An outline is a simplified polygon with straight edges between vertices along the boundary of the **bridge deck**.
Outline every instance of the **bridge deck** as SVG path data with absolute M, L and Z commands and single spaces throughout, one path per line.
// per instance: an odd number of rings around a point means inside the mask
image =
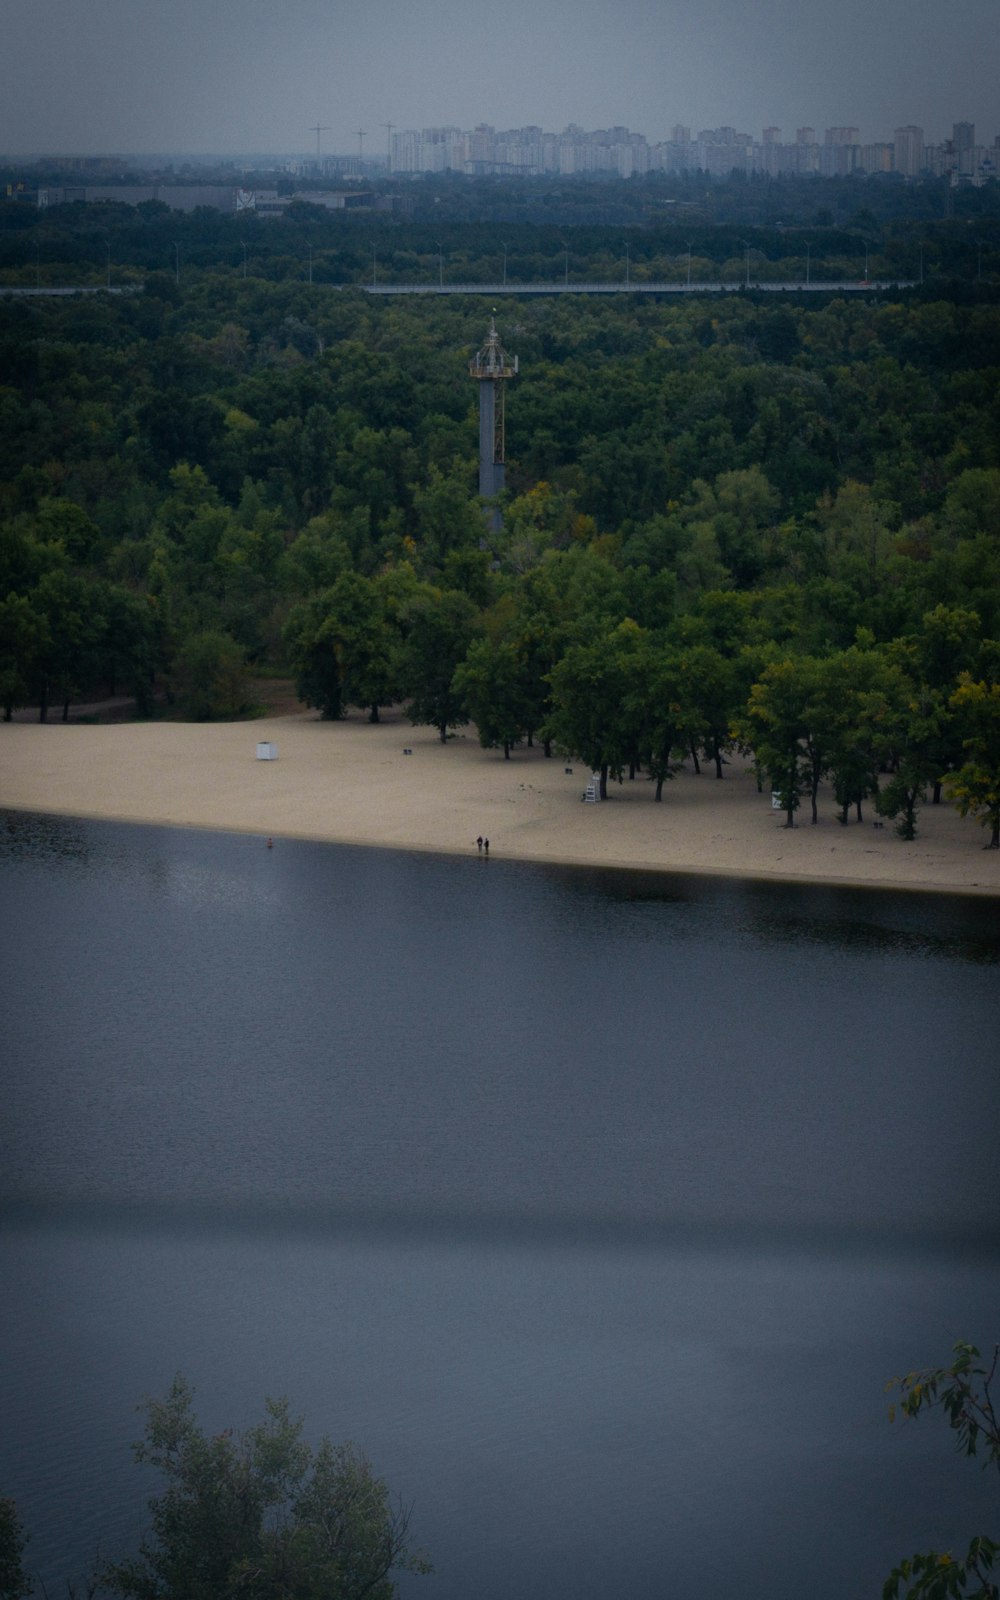
M 370 295 L 475 295 L 497 297 L 574 294 L 601 295 L 626 294 L 693 295 L 747 291 L 784 293 L 870 293 L 916 287 L 915 280 L 874 281 L 868 280 L 752 282 L 748 285 L 743 280 L 729 283 L 713 282 L 684 283 L 670 282 L 617 282 L 479 283 L 433 284 L 379 283 L 360 285 Z

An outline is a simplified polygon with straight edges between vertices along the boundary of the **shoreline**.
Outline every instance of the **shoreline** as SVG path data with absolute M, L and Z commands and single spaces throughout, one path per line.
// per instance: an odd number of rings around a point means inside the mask
M 1000 888 L 976 883 L 951 886 L 934 880 L 819 876 L 757 868 L 722 867 L 706 864 L 695 866 L 642 862 L 608 857 L 597 861 L 583 857 L 552 854 L 533 856 L 503 854 L 493 849 L 492 859 L 524 867 L 549 866 L 570 870 L 607 871 L 668 878 L 713 878 L 727 881 L 837 888 L 895 894 L 933 894 L 979 899 L 1000 896 Z M 129 827 L 156 827 L 187 831 L 227 834 L 239 838 L 265 838 L 257 829 L 238 828 L 224 823 L 190 822 L 117 814 L 8 806 L 0 799 L 0 811 L 22 816 L 35 815 L 89 823 L 107 823 Z M 403 844 L 286 830 L 272 836 L 276 842 L 331 844 L 336 847 L 448 857 L 469 857 L 469 848 L 415 843 Z
M 668 784 L 658 805 L 645 778 L 613 785 L 608 801 L 593 806 L 580 803 L 589 774 L 584 767 L 521 746 L 507 762 L 499 752 L 480 749 L 474 730 L 460 731 L 443 746 L 433 728 L 413 727 L 397 709 L 375 725 L 360 717 L 325 723 L 312 711 L 236 723 L 4 724 L 0 732 L 0 808 L 97 820 L 454 855 L 475 854 L 477 834 L 489 836 L 493 858 L 559 866 L 984 897 L 1000 895 L 1000 853 L 982 850 L 983 831 L 974 818 L 961 819 L 949 803 L 920 808 L 916 841 L 899 841 L 890 822 L 875 830 L 871 822 L 839 824 L 829 790 L 820 790 L 820 821 L 813 827 L 806 804 L 793 830 L 776 821 L 768 793 L 758 795 L 753 775 L 734 759 L 721 782 L 708 770 L 697 776 L 685 768 Z M 257 761 L 255 745 L 268 740 L 278 747 L 277 761 Z

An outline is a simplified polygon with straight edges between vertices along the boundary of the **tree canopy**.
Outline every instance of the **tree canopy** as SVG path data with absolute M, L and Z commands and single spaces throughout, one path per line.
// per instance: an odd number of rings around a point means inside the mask
M 263 1600 L 389 1600 L 397 1594 L 396 1573 L 429 1573 L 429 1560 L 411 1546 L 408 1507 L 393 1503 L 387 1486 L 353 1444 L 334 1445 L 324 1438 L 315 1449 L 304 1439 L 302 1420 L 293 1417 L 286 1399 L 265 1401 L 263 1420 L 241 1433 L 230 1429 L 208 1436 L 196 1419 L 191 1387 L 178 1375 L 163 1398 L 146 1401 L 144 1437 L 134 1448 L 135 1459 L 157 1470 L 164 1486 L 149 1502 L 149 1524 L 134 1555 L 99 1563 L 88 1585 L 89 1593 L 121 1596 L 123 1600 L 214 1600 L 237 1595 Z M 22 1600 L 34 1590 L 23 1562 L 24 1537 L 12 1502 L 0 1499 L 0 1598 Z
M 789 804 L 814 818 L 819 782 L 830 779 L 844 826 L 869 802 L 911 839 L 923 804 L 946 796 L 997 832 L 992 718 L 1000 661 L 1000 297 L 991 269 L 970 287 L 936 269 L 924 286 L 855 299 L 834 295 L 502 300 L 497 311 L 521 370 L 507 409 L 507 481 L 500 529 L 489 526 L 476 499 L 476 397 L 466 364 L 481 339 L 484 311 L 479 299 L 370 298 L 348 284 L 360 223 L 303 216 L 270 234 L 248 226 L 246 274 L 225 218 L 192 220 L 181 271 L 151 271 L 163 221 L 111 218 L 113 237 L 134 253 L 134 295 L 0 301 L 0 697 L 5 717 L 30 704 L 44 717 L 78 699 L 128 691 L 146 716 L 165 700 L 188 716 L 233 716 L 252 702 L 246 672 L 288 672 L 303 700 L 332 718 L 401 700 L 443 735 L 472 717 L 485 746 L 510 753 L 535 737 L 610 771 L 644 769 L 658 798 L 677 763 L 688 759 L 722 777 L 733 748 L 748 750 Z M 47 220 L 50 267 L 82 261 L 91 217 L 66 208 Z M 384 221 L 387 271 L 393 250 L 419 271 L 426 224 L 401 215 Z M 620 245 L 620 229 L 580 223 L 572 247 L 593 271 Z M 454 221 L 472 276 L 496 267 L 488 227 Z M 328 279 L 297 275 L 287 248 L 319 241 L 331 239 Z M 656 221 L 633 256 L 636 271 L 666 272 L 668 232 Z M 523 275 L 541 275 L 555 232 L 525 227 Z M 929 229 L 902 219 L 883 229 L 899 260 Z M 715 220 L 701 242 L 725 263 L 731 229 Z M 799 247 L 790 229 L 774 259 Z

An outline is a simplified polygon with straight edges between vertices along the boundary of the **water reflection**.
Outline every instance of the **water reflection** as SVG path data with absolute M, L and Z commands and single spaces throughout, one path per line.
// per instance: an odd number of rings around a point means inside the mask
M 93 840 L 93 825 L 66 817 L 20 812 L 0 808 L 0 860 L 12 862 L 29 862 L 36 868 L 52 862 L 86 865 L 90 858 Z
M 612 938 L 626 932 L 635 939 L 748 940 L 765 946 L 802 944 L 946 957 L 986 964 L 1000 963 L 1000 931 L 994 898 L 986 897 L 719 877 L 629 869 L 491 862 L 488 883 L 475 860 L 284 840 L 265 862 L 261 837 L 112 823 L 0 810 L 0 864 L 29 863 L 34 867 L 74 867 L 99 880 L 107 876 L 195 902 L 231 902 L 252 897 L 276 906 L 313 887 L 322 886 L 327 903 L 353 913 L 373 897 L 382 908 L 408 914 L 415 892 L 432 927 L 461 915 L 466 901 L 500 889 L 499 901 L 522 900 L 563 931 L 575 923 L 585 935 L 591 913 L 599 919 L 595 931 Z
M 915 955 L 937 953 L 994 965 L 1000 960 L 1000 929 L 996 900 L 990 897 L 789 882 L 774 883 L 681 873 L 654 874 L 636 869 L 551 868 L 521 869 L 539 870 L 556 882 L 565 883 L 620 922 L 638 908 L 652 908 L 653 913 L 638 923 L 656 933 L 668 926 L 677 937 L 701 937 L 705 930 L 681 915 L 656 916 L 655 912 L 697 911 L 712 923 L 715 937 L 748 937 L 766 944 L 814 944 L 876 950 L 898 950 Z

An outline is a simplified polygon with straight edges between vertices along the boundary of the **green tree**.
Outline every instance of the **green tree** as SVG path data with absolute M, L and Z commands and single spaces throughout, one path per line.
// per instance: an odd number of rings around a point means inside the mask
M 962 1341 L 954 1346 L 952 1363 L 947 1367 L 914 1371 L 889 1383 L 888 1389 L 899 1389 L 899 1399 L 889 1407 L 890 1422 L 900 1413 L 904 1418 L 916 1418 L 923 1411 L 939 1409 L 956 1435 L 956 1450 L 967 1456 L 980 1458 L 984 1469 L 1000 1469 L 1000 1424 L 990 1388 L 997 1370 L 1000 1347 L 995 1347 L 989 1365 L 983 1364 L 979 1348 Z M 927 1551 L 903 1560 L 891 1573 L 882 1590 L 884 1600 L 1000 1600 L 1000 1586 L 989 1576 L 1000 1554 L 1000 1543 L 982 1534 L 972 1540 L 965 1554 L 957 1558 L 949 1552 Z
M 702 480 L 696 481 L 692 489 L 693 504 L 686 515 L 692 526 L 710 526 L 714 534 L 722 562 L 741 587 L 748 586 L 760 573 L 764 564 L 765 544 L 764 533 L 774 521 L 780 499 L 759 467 L 754 466 L 747 469 L 719 473 L 711 487 Z
M 722 780 L 724 752 L 732 743 L 732 724 L 739 702 L 735 664 L 716 649 L 708 645 L 695 645 L 681 653 L 680 667 L 684 683 L 684 713 L 682 722 L 693 741 L 714 762 L 716 779 Z
M 954 718 L 943 696 L 927 687 L 904 678 L 892 713 L 895 725 L 893 731 L 894 757 L 893 769 L 876 796 L 876 808 L 880 815 L 896 820 L 896 832 L 901 839 L 911 841 L 916 837 L 916 816 L 918 807 L 925 798 L 928 785 L 937 782 L 945 770 L 943 752 L 953 745 L 949 726 Z
M 239 1435 L 230 1430 L 208 1437 L 195 1420 L 191 1388 L 178 1377 L 164 1399 L 147 1401 L 144 1439 L 134 1447 L 136 1460 L 155 1467 L 167 1482 L 163 1492 L 149 1501 L 151 1524 L 135 1558 L 107 1566 L 102 1577 L 112 1593 L 130 1600 L 216 1600 L 233 1594 L 261 1600 L 390 1600 L 398 1593 L 393 1573 L 430 1571 L 426 1558 L 410 1549 L 408 1510 L 392 1507 L 387 1487 L 353 1445 L 333 1446 L 325 1438 L 315 1451 L 302 1439 L 302 1422 L 292 1417 L 286 1400 L 265 1401 L 265 1421 Z
M 405 633 L 400 656 L 400 680 L 403 693 L 409 696 L 409 716 L 415 725 L 428 724 L 437 728 L 442 743 L 447 741 L 448 729 L 468 722 L 468 709 L 454 682 L 456 669 L 467 655 L 478 628 L 479 612 L 468 596 L 460 592 L 428 589 L 411 602 L 403 618 Z
M 71 562 L 78 565 L 85 562 L 92 552 L 99 538 L 100 530 L 79 506 L 69 501 L 52 498 L 40 500 L 36 515 L 38 534 L 44 543 L 60 545 Z
M 661 803 L 664 783 L 673 777 L 675 751 L 684 747 L 687 733 L 685 722 L 685 693 L 688 681 L 679 651 L 666 649 L 647 636 L 641 640 L 633 661 L 625 707 L 628 720 L 634 725 L 638 757 L 655 786 L 654 800 Z
M 307 705 L 319 709 L 324 719 L 338 719 L 344 714 L 344 698 L 340 667 L 333 639 L 326 627 L 330 590 L 325 590 L 292 609 L 284 630 L 284 642 L 288 663 L 294 675 L 297 696 Z
M 292 596 L 308 595 L 332 585 L 351 565 L 351 547 L 344 527 L 345 518 L 335 513 L 328 513 L 310 521 L 281 557 L 278 565 L 281 584 Z
M 751 687 L 749 701 L 741 725 L 745 740 L 770 775 L 786 815 L 786 827 L 793 828 L 801 790 L 811 779 L 812 764 L 808 752 L 810 698 L 813 688 L 812 663 L 791 658 L 771 663 Z
M 986 848 L 1000 849 L 1000 684 L 974 680 L 970 674 L 964 672 L 950 703 L 958 718 L 966 762 L 948 779 L 948 786 L 961 814 L 978 816 L 982 824 L 991 827 L 991 838 Z
M 627 622 L 586 644 L 572 645 L 549 674 L 552 691 L 552 705 L 545 731 L 561 750 L 586 762 L 600 777 L 600 794 L 606 800 L 608 776 L 621 777 L 625 764 L 635 755 L 634 723 L 629 708 L 629 693 L 632 683 L 632 658 L 641 632 L 635 624 Z
M 949 698 L 961 673 L 971 670 L 979 647 L 981 627 L 980 617 L 973 611 L 939 604 L 922 616 L 920 629 L 895 642 L 895 649 L 911 676 L 943 702 Z M 957 728 L 953 719 L 942 716 L 940 746 L 928 755 L 937 770 L 932 779 L 934 804 L 940 801 L 943 774 L 954 765 L 959 751 Z
M 67 721 L 71 696 L 85 687 L 95 668 L 95 647 L 103 631 L 103 620 L 94 609 L 95 590 L 85 580 L 63 570 L 57 569 L 44 573 L 32 595 L 32 605 L 41 615 L 46 625 L 44 644 L 35 660 L 41 721 L 45 722 L 52 693 L 58 693 L 63 703 L 63 720 Z
M 553 489 L 551 484 L 541 478 L 522 494 L 512 497 L 504 509 L 502 529 L 492 535 L 491 541 L 505 569 L 522 575 L 538 564 L 546 550 L 556 547 L 564 548 L 570 541 L 575 508 L 574 498 Z
M 456 669 L 453 686 L 457 696 L 467 706 L 478 733 L 480 744 L 486 749 L 502 747 L 505 759 L 509 759 L 511 747 L 527 732 L 532 705 L 526 678 L 526 665 L 511 642 L 483 639 L 473 641 L 466 658 Z
M 116 695 L 122 682 L 135 697 L 139 715 L 149 715 L 152 709 L 154 676 L 158 661 L 156 615 L 149 597 L 133 594 L 123 586 L 102 582 L 93 585 L 104 627 L 96 651 L 110 695 Z
M 891 552 L 893 544 L 891 528 L 892 508 L 877 499 L 868 485 L 848 479 L 833 497 L 824 496 L 817 509 L 816 518 L 825 542 L 828 569 L 832 577 L 845 579 L 859 594 L 871 594 L 878 586 L 879 570 Z
M 398 636 L 388 619 L 383 585 L 355 573 L 342 575 L 331 590 L 332 609 L 328 623 L 336 641 L 344 698 L 347 704 L 368 708 L 370 721 L 379 722 L 379 708 L 396 697 L 396 648 Z
M 4 709 L 4 720 L 10 722 L 14 708 L 30 703 L 31 683 L 37 679 L 36 664 L 48 645 L 48 623 L 32 606 L 28 598 L 12 593 L 0 601 L 0 702 Z
M 946 534 L 953 540 L 974 539 L 977 534 L 984 533 L 995 538 L 1000 522 L 1000 470 L 994 467 L 989 469 L 967 469 L 958 475 L 948 489 L 942 511 L 941 521 Z
M 23 1555 L 26 1539 L 12 1499 L 0 1497 L 0 1600 L 23 1600 L 32 1593 L 33 1585 L 23 1565 Z
M 818 661 L 810 714 L 816 740 L 823 748 L 839 811 L 839 821 L 846 825 L 851 806 L 855 806 L 858 823 L 862 821 L 862 801 L 878 791 L 878 772 L 893 750 L 892 741 L 896 718 L 895 709 L 902 696 L 902 681 L 898 667 L 868 641 Z
M 248 708 L 244 652 L 240 645 L 227 634 L 214 630 L 208 630 L 190 636 L 182 644 L 174 664 L 174 684 L 186 712 L 193 720 L 202 721 L 217 718 L 235 718 Z
M 429 564 L 440 568 L 450 555 L 476 545 L 484 533 L 483 513 L 461 477 L 447 475 L 432 464 L 427 485 L 415 489 L 413 498 L 420 546 Z

